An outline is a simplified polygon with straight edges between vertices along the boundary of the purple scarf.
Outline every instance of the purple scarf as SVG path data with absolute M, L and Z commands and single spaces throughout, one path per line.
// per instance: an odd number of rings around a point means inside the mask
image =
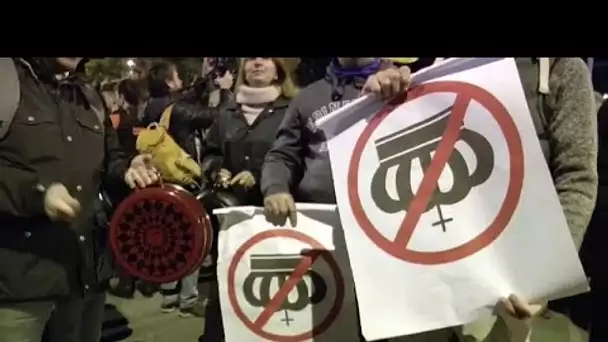
M 367 65 L 360 67 L 352 67 L 350 68 L 342 67 L 337 59 L 333 59 L 331 65 L 330 64 L 331 71 L 336 77 L 340 79 L 355 78 L 366 78 L 378 72 L 380 68 L 381 64 L 381 59 L 376 59 L 371 63 Z

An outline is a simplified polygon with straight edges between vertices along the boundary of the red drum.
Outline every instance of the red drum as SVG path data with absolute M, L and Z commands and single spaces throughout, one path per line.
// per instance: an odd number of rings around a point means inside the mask
M 115 211 L 110 223 L 110 245 L 118 265 L 131 275 L 139 279 L 155 283 L 166 283 L 179 280 L 199 268 L 211 249 L 213 234 L 211 223 L 203 205 L 190 193 L 176 185 L 165 184 L 161 186 L 138 190 L 126 198 Z

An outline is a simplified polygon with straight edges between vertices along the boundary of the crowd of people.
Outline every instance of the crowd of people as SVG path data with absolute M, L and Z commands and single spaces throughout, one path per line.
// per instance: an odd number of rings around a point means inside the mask
M 198 296 L 199 269 L 175 283 L 155 284 L 139 281 L 112 265 L 105 232 L 112 209 L 134 189 L 150 186 L 162 177 L 146 155 L 137 152 L 137 133 L 152 123 L 159 122 L 164 112 L 171 106 L 170 137 L 200 166 L 201 174 L 193 176 L 195 182 L 230 189 L 229 204 L 263 206 L 268 220 L 279 225 L 290 219 L 295 226 L 295 202 L 336 203 L 325 136 L 314 122 L 367 92 L 386 99 L 408 89 L 412 73 L 443 58 L 352 58 L 302 59 L 296 69 L 288 67 L 282 58 L 242 57 L 234 70 L 214 70 L 213 58 L 205 58 L 193 83 L 184 87 L 176 65 L 166 61 L 153 64 L 142 79 L 126 79 L 97 89 L 86 82 L 83 72 L 87 58 L 4 58 L 0 65 L 4 92 L 0 98 L 0 342 L 39 342 L 43 337 L 50 342 L 99 342 L 106 292 L 129 298 L 137 289 L 147 297 L 158 291 L 163 295 L 162 312 L 178 310 L 181 316 L 206 316 L 201 341 L 219 342 L 224 340 L 217 281 L 211 280 L 210 296 Z M 579 58 L 516 58 L 533 121 L 576 246 L 584 248 L 583 259 L 598 298 L 603 298 L 608 287 L 596 259 L 601 257 L 602 186 L 598 179 L 598 104 L 586 64 Z M 515 294 L 498 304 L 517 319 L 531 322 L 548 309 L 557 309 L 555 304 L 528 303 Z M 408 336 L 408 341 L 448 342 L 473 340 L 459 327 Z M 485 339 L 489 342 L 510 341 L 508 327 L 498 321 Z M 590 341 L 602 341 L 608 335 L 601 323 L 592 325 Z M 602 310 L 594 308 L 592 320 L 601 320 Z M 205 265 L 209 266 L 217 256 L 217 245 Z M 110 287 L 110 278 L 117 276 L 119 281 Z M 599 204 L 593 215 L 599 185 Z M 194 192 L 188 181 L 181 185 Z M 69 77 L 55 77 L 68 71 Z

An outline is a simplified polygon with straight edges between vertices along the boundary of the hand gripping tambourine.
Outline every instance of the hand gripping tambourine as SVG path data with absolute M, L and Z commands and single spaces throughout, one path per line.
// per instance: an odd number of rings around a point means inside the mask
M 125 199 L 115 210 L 110 223 L 110 242 L 117 264 L 131 275 L 139 279 L 157 283 L 166 283 L 179 280 L 199 268 L 211 249 L 213 237 L 211 223 L 203 205 L 191 194 L 181 187 L 164 183 L 165 184 L 136 191 Z

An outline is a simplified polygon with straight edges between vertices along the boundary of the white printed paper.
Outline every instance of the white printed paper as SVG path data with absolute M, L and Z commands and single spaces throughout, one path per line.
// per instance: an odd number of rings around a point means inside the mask
M 224 208 L 213 212 L 219 216 L 222 226 L 219 236 L 218 281 L 224 329 L 227 342 L 270 341 L 359 342 L 354 287 L 343 237 L 335 205 L 297 204 L 298 214 L 297 228 L 285 227 L 275 227 L 264 219 L 261 208 L 249 207 Z
M 329 149 L 337 200 L 356 286 L 363 334 L 370 341 L 438 329 L 470 322 L 489 314 L 500 297 L 516 294 L 530 301 L 547 299 L 574 288 L 579 292 L 587 288 L 586 280 L 536 134 L 513 59 L 487 59 L 470 58 L 444 62 L 434 70 L 425 70 L 427 76 L 453 62 L 452 67 L 424 80 L 408 92 L 406 102 L 396 100 L 387 105 L 378 101 L 363 100 L 335 111 L 322 127 L 329 138 Z

